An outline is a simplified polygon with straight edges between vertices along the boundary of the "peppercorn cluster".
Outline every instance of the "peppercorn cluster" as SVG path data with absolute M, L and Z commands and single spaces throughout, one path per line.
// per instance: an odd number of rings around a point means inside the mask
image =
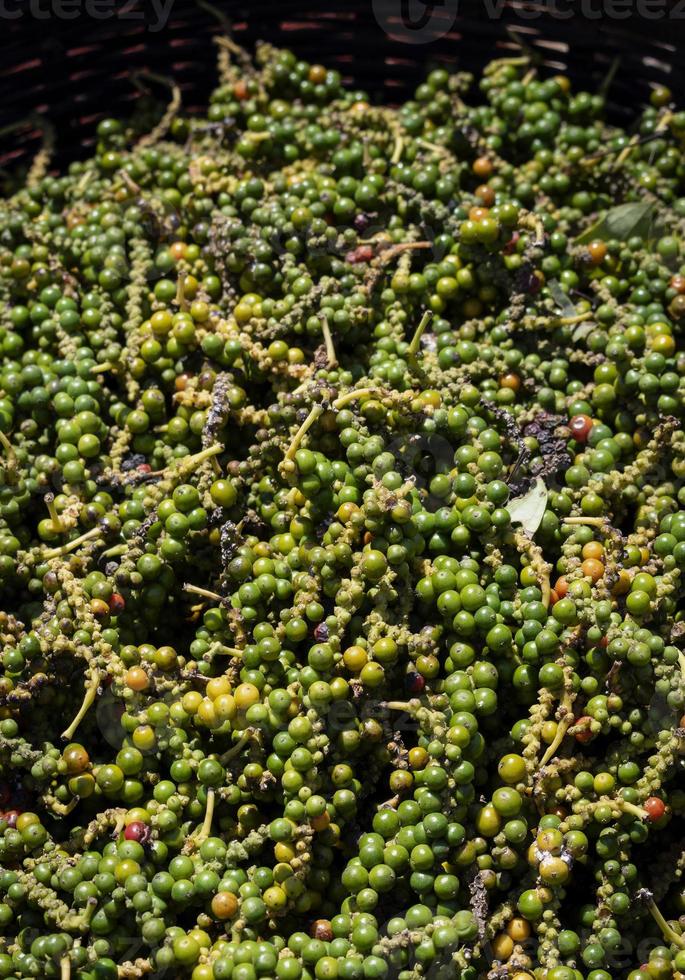
M 547 76 L 525 55 L 488 63 L 480 79 L 435 68 L 401 108 L 376 107 L 333 72 L 262 44 L 253 59 L 226 38 L 218 38 L 218 81 L 205 116 L 185 115 L 175 86 L 166 111 L 99 123 L 94 156 L 55 175 L 47 145 L 0 206 L 0 978 L 254 980 L 665 980 L 685 977 L 685 433 L 685 245 L 685 115 L 659 87 L 628 132 L 605 121 L 602 95 L 573 91 L 566 76 Z

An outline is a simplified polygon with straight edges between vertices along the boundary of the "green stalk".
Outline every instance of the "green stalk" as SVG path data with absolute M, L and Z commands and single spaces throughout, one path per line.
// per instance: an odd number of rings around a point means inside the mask
M 413 367 L 417 367 L 417 357 L 420 347 L 421 338 L 425 330 L 432 318 L 432 311 L 426 310 L 423 315 L 419 324 L 411 340 L 407 354 L 408 363 Z
M 646 900 L 647 907 L 656 923 L 659 927 L 665 940 L 677 946 L 681 949 L 685 949 L 685 936 L 676 933 L 666 920 L 658 908 L 652 897 Z

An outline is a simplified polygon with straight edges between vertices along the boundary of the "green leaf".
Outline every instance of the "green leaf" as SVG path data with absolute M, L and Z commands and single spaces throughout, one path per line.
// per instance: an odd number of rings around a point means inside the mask
M 654 205 L 649 202 L 630 202 L 610 209 L 592 226 L 579 235 L 575 240 L 580 245 L 597 239 L 602 240 L 614 239 L 624 241 L 632 237 L 638 237 L 645 240 L 655 232 L 654 221 Z
M 548 490 L 542 478 L 538 477 L 531 489 L 521 496 L 511 499 L 506 508 L 512 522 L 521 524 L 524 532 L 528 537 L 532 537 L 539 527 L 546 509 L 548 497 Z
M 583 339 L 591 333 L 595 329 L 596 325 L 592 320 L 585 320 L 576 325 L 573 331 L 572 338 L 575 343 Z
M 557 279 L 552 279 L 547 282 L 547 287 L 551 297 L 564 314 L 573 316 L 576 311 L 574 306 L 567 295 L 562 288 Z

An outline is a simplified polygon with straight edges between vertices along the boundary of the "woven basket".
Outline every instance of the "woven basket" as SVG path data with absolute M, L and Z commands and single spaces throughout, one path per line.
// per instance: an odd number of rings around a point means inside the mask
M 667 0 L 557 0 L 553 5 L 516 0 L 443 0 L 426 7 L 416 0 L 214 0 L 215 7 L 230 23 L 234 39 L 250 48 L 259 39 L 290 48 L 303 58 L 338 68 L 346 79 L 385 102 L 396 103 L 406 97 L 431 64 L 438 63 L 464 70 L 479 70 L 490 58 L 516 53 L 516 36 L 536 52 L 552 71 L 569 73 L 575 83 L 594 91 L 604 82 L 611 117 L 628 121 L 655 83 L 667 84 L 677 94 L 685 88 L 685 34 L 685 10 Z M 185 111 L 199 110 L 215 82 L 215 49 L 211 37 L 222 32 L 218 16 L 196 0 L 166 0 L 172 8 L 163 26 L 148 0 L 69 0 L 72 19 L 64 19 L 63 0 L 34 0 L 11 7 L 15 19 L 0 18 L 4 38 L 0 68 L 0 163 L 6 168 L 26 162 L 39 146 L 40 132 L 29 120 L 38 113 L 53 122 L 57 135 L 56 165 L 88 154 L 99 118 L 128 114 L 140 91 L 131 81 L 139 71 L 150 71 L 174 77 L 181 87 Z M 102 18 L 92 16 L 95 2 Z M 169 94 L 158 86 L 160 99 Z M 567 17 L 571 4 L 577 12 Z

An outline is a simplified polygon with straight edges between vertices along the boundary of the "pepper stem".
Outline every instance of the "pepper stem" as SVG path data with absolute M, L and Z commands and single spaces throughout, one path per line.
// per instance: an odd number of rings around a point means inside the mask
M 65 529 L 64 525 L 57 511 L 54 501 L 54 495 L 50 493 L 45 495 L 45 502 L 52 522 L 53 530 L 57 533 L 62 533 Z
M 0 442 L 7 458 L 7 461 L 10 468 L 15 468 L 17 461 L 16 454 L 10 441 L 4 432 L 0 429 Z
M 60 959 L 60 980 L 70 980 L 71 974 L 71 962 L 68 954 Z
M 250 739 L 251 735 L 249 730 L 244 733 L 234 745 L 221 756 L 219 761 L 223 765 L 231 759 L 238 755 Z
M 183 457 L 178 461 L 177 467 L 171 466 L 155 475 L 164 475 L 176 471 L 185 472 L 189 467 L 192 469 L 202 464 L 205 460 L 210 459 L 223 451 L 223 446 L 217 443 L 209 447 L 194 455 Z
M 646 900 L 647 907 L 661 931 L 664 938 L 667 942 L 672 943 L 682 949 L 685 949 L 685 936 L 679 934 L 671 927 L 658 908 L 652 897 Z
M 175 300 L 181 311 L 185 311 L 188 309 L 188 305 L 184 290 L 185 290 L 187 275 L 186 270 L 180 269 L 178 275 L 176 295 Z
M 185 582 L 183 586 L 184 591 L 210 599 L 224 605 L 227 600 L 217 593 L 211 591 Z
M 582 313 L 571 316 L 561 318 L 559 322 L 563 325 L 572 325 L 583 321 L 589 319 L 590 313 L 586 311 Z
M 310 410 L 308 415 L 297 431 L 284 457 L 284 462 L 292 461 L 304 437 L 308 431 L 316 422 L 323 412 L 322 405 L 316 404 Z
M 86 689 L 81 706 L 73 720 L 66 730 L 63 732 L 61 737 L 66 740 L 71 740 L 76 730 L 83 719 L 94 702 L 97 694 L 97 690 L 101 680 L 100 672 L 95 671 Z
M 419 700 L 412 700 L 407 702 L 399 701 L 391 701 L 383 702 L 383 706 L 391 710 L 396 710 L 411 713 L 421 706 Z
M 337 358 L 332 336 L 328 322 L 327 317 L 322 316 L 321 321 L 322 327 L 322 331 L 324 339 L 328 363 L 328 367 L 331 368 L 337 365 Z
M 573 517 L 563 517 L 563 523 L 574 525 L 594 526 L 599 527 L 603 526 L 606 522 L 604 517 L 573 516 Z
M 45 560 L 47 560 L 64 555 L 74 550 L 84 543 L 95 538 L 102 533 L 100 527 L 94 527 L 81 535 L 60 547 L 49 550 L 44 555 Z
M 539 768 L 543 768 L 554 755 L 562 743 L 565 736 L 574 719 L 572 712 L 572 695 L 568 692 L 563 695 L 560 707 L 566 712 L 557 725 L 557 731 L 553 740 L 549 745 L 540 762 Z
M 381 394 L 380 390 L 375 388 L 365 388 L 361 389 L 356 389 L 345 394 L 336 399 L 333 403 L 334 410 L 339 410 L 347 404 L 365 397 L 372 397 Z
M 423 315 L 410 343 L 407 355 L 409 363 L 415 363 L 420 347 L 421 338 L 425 330 L 432 318 L 432 311 L 426 310 Z
M 196 849 L 209 837 L 214 813 L 216 798 L 215 790 L 212 788 L 207 789 L 207 801 L 203 823 L 199 830 L 188 838 L 187 845 L 187 849 Z
M 632 814 L 639 819 L 643 821 L 647 819 L 649 815 L 646 810 L 621 798 L 614 801 L 622 811 Z

